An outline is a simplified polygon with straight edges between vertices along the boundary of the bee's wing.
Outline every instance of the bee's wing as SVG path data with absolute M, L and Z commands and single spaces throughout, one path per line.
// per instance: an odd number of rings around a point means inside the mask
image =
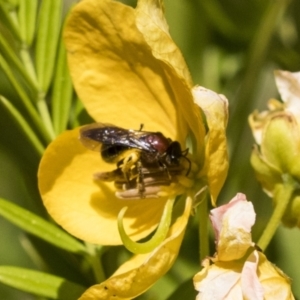
M 85 126 L 80 129 L 80 136 L 79 138 L 82 144 L 87 148 L 94 151 L 100 151 L 101 146 L 102 144 L 109 145 L 115 145 L 138 149 L 147 151 L 150 145 L 141 140 L 141 137 L 149 133 L 142 131 L 129 130 L 109 124 L 103 123 L 93 123 Z
M 98 151 L 99 152 L 104 139 L 108 139 L 115 127 L 114 125 L 102 123 L 94 123 L 87 125 L 83 126 L 80 130 L 80 134 L 79 139 L 84 146 L 89 149 L 94 151 Z

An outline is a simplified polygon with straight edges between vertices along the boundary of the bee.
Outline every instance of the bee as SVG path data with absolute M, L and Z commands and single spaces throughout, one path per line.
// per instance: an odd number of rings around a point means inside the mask
M 164 136 L 161 132 L 153 132 L 143 131 L 143 125 L 141 125 L 139 130 L 126 129 L 109 124 L 101 123 L 95 123 L 81 127 L 80 134 L 80 140 L 83 145 L 89 149 L 100 152 L 102 158 L 106 163 L 116 163 L 117 169 L 111 172 L 99 173 L 98 179 L 106 181 L 115 181 L 116 186 L 125 185 L 125 190 L 137 188 L 140 198 L 144 198 L 145 186 L 163 184 L 170 184 L 174 175 L 182 172 L 183 168 L 180 161 L 183 157 L 188 163 L 187 176 L 191 168 L 191 161 L 187 158 L 188 148 L 182 151 L 180 143 Z

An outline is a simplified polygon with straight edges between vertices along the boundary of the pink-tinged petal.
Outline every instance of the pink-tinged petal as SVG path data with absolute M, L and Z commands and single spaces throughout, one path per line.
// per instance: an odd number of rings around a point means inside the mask
M 209 266 L 207 263 L 203 270 L 194 276 L 194 284 L 195 288 L 199 293 L 196 300 L 208 300 L 215 299 L 213 300 L 236 299 L 243 299 L 242 294 L 241 288 L 239 286 L 240 275 L 241 265 L 235 264 L 228 266 L 228 264 L 220 262 L 214 264 Z
M 241 285 L 243 292 L 243 296 L 247 299 L 263 300 L 264 298 L 264 291 L 262 286 L 258 278 L 257 271 L 259 260 L 259 255 L 257 251 L 253 251 L 247 259 L 244 265 L 241 276 Z
M 245 254 L 249 247 L 253 246 L 251 235 L 251 229 L 255 221 L 255 214 L 252 203 L 247 201 L 244 194 L 239 193 L 228 203 L 212 210 L 210 218 L 215 232 L 218 256 L 218 260 L 223 261 L 227 261 L 239 259 Z
M 275 74 L 275 78 L 277 87 L 283 101 L 285 102 L 286 106 L 286 110 L 291 112 L 296 116 L 300 117 L 300 72 L 296 72 L 294 73 L 286 71 L 284 71 L 278 70 L 274 72 Z

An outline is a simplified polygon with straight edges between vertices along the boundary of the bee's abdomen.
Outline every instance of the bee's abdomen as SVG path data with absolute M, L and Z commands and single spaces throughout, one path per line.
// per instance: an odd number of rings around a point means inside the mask
M 120 145 L 111 144 L 109 145 L 103 144 L 101 147 L 101 155 L 104 161 L 108 162 L 109 163 L 116 163 L 120 161 L 123 157 L 125 152 L 130 149 L 129 147 Z

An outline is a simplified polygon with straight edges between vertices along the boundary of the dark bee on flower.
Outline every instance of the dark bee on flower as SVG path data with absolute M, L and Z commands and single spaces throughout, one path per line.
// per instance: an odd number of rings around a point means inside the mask
M 106 162 L 116 164 L 117 168 L 111 172 L 104 172 L 95 174 L 97 179 L 105 181 L 114 181 L 117 188 L 123 190 L 137 190 L 139 198 L 145 198 L 147 193 L 147 188 L 151 186 L 154 187 L 160 185 L 169 185 L 172 181 L 174 177 L 183 171 L 183 166 L 181 162 L 182 157 L 188 164 L 186 175 L 190 173 L 191 163 L 187 157 L 188 149 L 182 151 L 180 143 L 167 138 L 161 132 L 150 132 L 142 130 L 143 125 L 137 130 L 126 129 L 109 124 L 95 123 L 80 128 L 80 140 L 85 147 L 92 150 L 100 152 L 102 159 Z

